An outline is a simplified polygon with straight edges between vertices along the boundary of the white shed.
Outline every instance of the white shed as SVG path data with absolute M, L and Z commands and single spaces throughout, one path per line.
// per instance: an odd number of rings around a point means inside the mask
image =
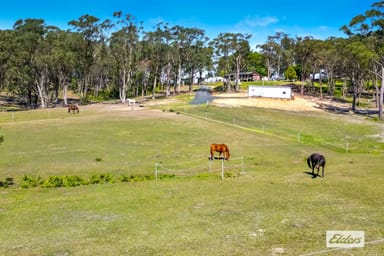
M 250 85 L 248 89 L 248 96 L 251 97 L 258 97 L 273 98 L 286 99 L 290 99 L 293 97 L 291 89 L 291 87 L 287 86 L 260 86 Z

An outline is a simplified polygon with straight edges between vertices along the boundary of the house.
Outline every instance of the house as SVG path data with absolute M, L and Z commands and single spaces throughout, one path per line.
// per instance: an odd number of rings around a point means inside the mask
M 320 73 L 310 74 L 309 77 L 311 80 L 319 81 L 319 80 L 321 76 L 321 80 L 324 81 L 328 80 L 328 76 L 327 72 L 323 69 L 322 70 L 321 68 Z
M 256 72 L 252 71 L 254 72 L 240 72 L 239 75 L 239 80 L 242 81 L 257 81 L 261 80 L 261 75 Z M 224 76 L 227 79 L 231 81 L 234 81 L 236 76 L 235 72 Z

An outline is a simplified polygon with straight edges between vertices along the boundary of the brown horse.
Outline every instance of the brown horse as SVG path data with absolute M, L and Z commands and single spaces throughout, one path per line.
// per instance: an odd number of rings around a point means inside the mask
M 219 152 L 219 158 L 223 153 L 225 160 L 229 160 L 230 156 L 230 153 L 228 148 L 227 145 L 223 144 L 211 144 L 210 149 L 210 160 L 213 160 L 214 158 L 214 152 Z
M 78 113 L 79 113 L 79 109 L 77 105 L 71 104 L 69 105 L 68 106 L 68 113 L 71 113 L 72 111 L 73 114 L 77 112 Z

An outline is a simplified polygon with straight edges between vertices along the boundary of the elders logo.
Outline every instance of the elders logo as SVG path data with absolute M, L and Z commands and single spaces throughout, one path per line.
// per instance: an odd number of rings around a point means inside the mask
M 349 248 L 358 247 L 364 247 L 365 241 L 365 235 L 364 231 L 327 231 L 326 236 L 326 246 L 329 247 Z

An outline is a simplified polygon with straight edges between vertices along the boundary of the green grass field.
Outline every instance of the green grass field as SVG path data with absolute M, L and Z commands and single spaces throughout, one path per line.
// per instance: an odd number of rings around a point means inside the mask
M 61 108 L 20 112 L 0 112 L 0 135 L 4 135 L 4 141 L 0 146 L 0 181 L 12 177 L 16 184 L 7 188 L 0 188 L 0 255 L 228 255 L 308 255 L 315 252 L 323 252 L 315 255 L 383 255 L 384 242 L 375 242 L 384 238 L 384 214 L 383 162 L 384 143 L 380 142 L 384 125 L 362 117 L 318 112 L 295 112 L 247 107 L 237 108 L 224 108 L 212 106 L 193 106 L 188 104 L 188 97 L 181 97 L 177 103 L 159 105 L 153 110 L 139 109 L 133 110 L 116 106 L 104 105 L 84 107 L 79 115 L 68 114 Z M 24 176 L 44 179 L 74 175 L 86 179 L 99 174 L 109 174 L 115 180 L 104 184 L 53 188 L 33 187 L 24 189 L 19 186 Z M 365 247 L 346 250 L 327 250 L 325 236 L 327 230 L 361 230 L 365 232 Z M 225 163 L 227 176 L 221 180 L 221 161 L 212 161 L 210 171 L 208 157 L 210 143 L 226 143 L 231 151 L 231 159 Z M 312 152 L 321 152 L 328 158 L 324 178 L 312 178 L 304 160 Z M 131 182 L 119 182 L 117 178 L 126 175 L 154 175 L 158 165 L 160 172 L 177 174 L 172 178 Z

